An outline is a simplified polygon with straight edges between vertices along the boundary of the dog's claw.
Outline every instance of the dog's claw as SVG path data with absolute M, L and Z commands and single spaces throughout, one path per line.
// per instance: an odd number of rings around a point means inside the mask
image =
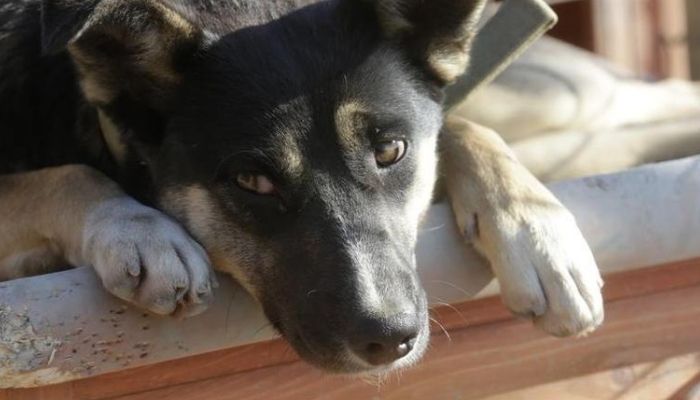
M 495 266 L 503 287 L 503 297 L 511 309 L 520 311 L 529 310 L 535 315 L 533 319 L 536 325 L 548 333 L 558 337 L 586 334 L 594 330 L 603 322 L 604 316 L 601 284 L 602 280 L 591 252 L 571 215 L 562 208 L 529 220 L 524 229 L 512 236 L 502 245 L 506 255 L 500 259 L 500 265 Z M 542 300 L 537 302 L 521 300 L 530 298 Z M 514 290 L 522 295 L 513 296 Z
M 127 197 L 107 201 L 90 214 L 84 233 L 84 251 L 108 290 L 120 298 L 160 315 L 172 314 L 181 308 L 188 317 L 206 310 L 212 296 L 211 282 L 214 275 L 204 250 L 177 224 L 158 211 L 148 208 Z
M 559 337 L 587 334 L 593 331 L 603 322 L 604 316 L 601 290 L 602 280 L 593 256 L 572 215 L 560 205 L 552 203 L 551 207 L 533 210 L 517 215 L 502 214 L 488 231 L 497 233 L 490 247 L 498 250 L 496 254 L 486 254 L 499 280 L 503 301 L 514 314 L 531 319 L 542 330 Z

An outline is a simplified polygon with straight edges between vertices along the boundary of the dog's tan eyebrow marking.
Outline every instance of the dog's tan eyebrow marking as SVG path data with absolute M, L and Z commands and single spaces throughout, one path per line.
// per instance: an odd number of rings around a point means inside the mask
M 367 107 L 358 101 L 354 100 L 350 100 L 340 104 L 337 108 L 335 114 L 335 121 L 338 138 L 341 145 L 344 150 L 350 152 L 359 150 L 362 145 L 362 141 L 358 124 L 358 117 L 367 112 Z
M 287 103 L 280 105 L 270 112 L 267 117 L 275 121 L 271 138 L 263 150 L 281 171 L 285 174 L 292 177 L 298 177 L 302 175 L 304 168 L 304 158 L 301 145 L 298 140 L 300 133 L 309 129 L 306 125 L 311 123 L 303 119 L 298 119 L 297 110 L 306 106 L 301 99 L 296 99 Z
M 266 151 L 272 160 L 281 171 L 288 176 L 297 177 L 303 173 L 304 165 L 302 153 L 299 145 L 293 132 L 288 132 L 288 128 L 275 129 L 277 131 L 273 138 L 272 142 Z
M 300 175 L 303 169 L 303 158 L 298 144 L 292 135 L 282 135 L 282 139 L 279 143 L 282 147 L 282 156 L 283 168 L 290 174 L 296 176 Z

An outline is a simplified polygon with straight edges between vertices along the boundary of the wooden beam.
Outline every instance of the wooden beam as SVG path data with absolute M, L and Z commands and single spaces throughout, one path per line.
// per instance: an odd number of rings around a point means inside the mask
M 559 22 L 549 33 L 548 35 L 575 45 L 581 48 L 591 51 L 595 51 L 595 41 L 593 11 L 593 5 L 591 0 L 566 1 L 552 7 L 559 17 Z
M 236 376 L 270 368 L 284 370 L 297 364 L 299 360 L 285 342 L 278 340 L 224 350 L 154 365 L 147 366 L 48 387 L 26 390 L 0 391 L 0 395 L 4 394 L 13 400 L 42 398 L 57 399 L 62 397 L 95 400 L 145 392 L 220 378 Z M 697 259 L 638 270 L 619 273 L 606 277 L 605 299 L 608 305 L 607 325 L 619 323 L 617 313 L 609 311 L 625 300 L 630 307 L 638 298 L 643 302 L 662 293 L 676 292 L 700 287 L 700 259 Z M 459 337 L 469 338 L 471 333 L 459 336 L 465 332 L 476 332 L 477 328 L 491 329 L 496 333 L 505 323 L 518 325 L 517 331 L 526 337 L 546 339 L 527 324 L 515 320 L 496 297 L 478 300 L 436 309 L 432 314 L 448 332 L 453 341 L 444 341 L 442 328 L 433 326 L 434 342 L 431 353 L 441 346 L 455 347 Z M 560 340 L 552 339 L 553 346 L 578 347 L 580 342 L 574 339 Z M 499 341 L 492 344 L 494 348 L 511 346 L 509 337 L 500 337 Z M 557 380 L 557 377 L 543 376 L 543 380 L 534 384 Z M 651 360 L 643 357 L 639 359 L 630 359 L 629 363 L 637 363 Z M 663 358 L 673 355 L 662 351 L 657 356 Z M 313 370 L 308 370 L 309 376 L 318 376 Z M 587 372 L 588 365 L 582 371 L 571 376 Z M 634 338 L 635 332 L 631 330 L 630 335 Z M 700 333 L 696 337 L 700 345 Z M 422 363 L 418 369 L 424 368 Z
M 669 397 L 669 400 L 686 400 L 697 399 L 697 397 L 700 393 L 700 371 L 698 373 L 689 380 L 688 380 L 684 386 L 676 391 L 673 395 Z M 698 358 L 700 358 L 700 355 L 696 355 L 696 363 Z
M 695 353 L 666 359 L 621 367 L 606 371 L 565 380 L 518 390 L 487 397 L 482 400 L 527 400 L 531 399 L 544 400 L 599 400 L 603 399 L 626 400 L 656 399 L 673 400 L 688 400 L 697 399 L 697 396 L 693 397 L 693 391 L 700 373 L 699 353 Z
M 700 80 L 700 3 L 696 0 L 686 0 L 686 5 L 688 21 L 688 44 L 690 53 L 691 73 L 691 77 L 695 80 Z
M 651 361 L 700 350 L 700 286 L 617 301 L 608 304 L 608 321 L 599 333 L 582 340 L 560 340 L 545 336 L 531 328 L 528 323 L 513 320 L 458 330 L 450 333 L 450 338 L 436 336 L 430 354 L 419 368 L 405 372 L 400 377 L 391 377 L 379 388 L 362 381 L 325 376 L 301 362 L 226 376 L 120 397 L 125 400 L 143 400 L 157 398 L 176 398 L 184 400 L 265 399 L 293 400 L 314 398 L 341 399 L 373 398 L 380 395 L 384 399 L 452 399 L 457 393 L 461 399 L 475 399 L 537 384 L 546 383 L 635 363 Z

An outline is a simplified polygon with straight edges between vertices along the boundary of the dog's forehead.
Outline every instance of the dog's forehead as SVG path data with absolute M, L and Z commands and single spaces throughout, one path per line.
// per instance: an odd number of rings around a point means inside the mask
M 312 112 L 308 97 L 301 96 L 273 107 L 271 111 L 267 112 L 265 117 L 268 134 L 268 138 L 264 140 L 265 144 L 265 153 L 272 159 L 283 174 L 289 177 L 298 178 L 302 176 L 306 167 L 304 145 L 309 134 L 313 128 Z
M 387 51 L 374 51 L 358 64 L 332 74 L 321 65 L 314 63 L 325 56 L 322 52 L 309 56 L 312 60 L 293 60 L 300 64 L 308 63 L 311 71 L 296 72 L 295 68 L 276 68 L 281 63 L 290 61 L 265 55 L 239 63 L 232 60 L 228 66 L 222 65 L 206 74 L 201 75 L 197 82 L 192 82 L 195 93 L 185 95 L 186 101 L 194 103 L 192 118 L 201 121 L 201 127 L 212 126 L 205 133 L 237 138 L 251 146 L 261 148 L 272 147 L 276 154 L 291 153 L 306 147 L 307 153 L 312 147 L 325 153 L 338 141 L 338 135 L 344 140 L 363 133 L 348 128 L 348 122 L 359 114 L 369 115 L 395 120 L 416 118 L 416 99 L 418 95 L 411 81 L 412 77 L 401 64 L 398 55 Z M 236 139 L 234 146 L 241 145 Z
M 268 149 L 286 172 L 299 176 L 312 164 L 345 163 L 348 158 L 355 158 L 361 153 L 367 153 L 371 147 L 370 138 L 375 129 L 385 128 L 402 130 L 394 133 L 411 136 L 413 128 L 421 125 L 415 121 L 418 109 L 415 90 L 404 79 L 399 79 L 395 76 L 377 79 L 377 74 L 366 73 L 375 68 L 371 65 L 360 67 L 355 73 L 347 74 L 321 88 L 273 107 L 265 116 L 262 129 L 266 132 Z M 375 59 L 367 64 L 377 64 Z M 304 159 L 315 161 L 308 164 Z
M 340 12 L 328 2 L 321 2 L 311 6 L 303 8 L 267 22 L 216 35 L 213 41 L 207 47 L 206 52 L 213 55 L 215 60 L 210 59 L 205 61 L 223 61 L 231 72 L 238 72 L 247 78 L 266 76 L 277 85 L 302 82 L 307 85 L 316 80 L 323 80 L 351 69 L 365 58 L 382 38 L 377 28 L 363 19 Z
M 402 53 L 381 39 L 375 28 L 346 23 L 339 26 L 337 14 L 329 20 L 318 19 L 308 14 L 286 17 L 263 25 L 250 27 L 222 36 L 202 54 L 192 76 L 185 80 L 188 87 L 183 96 L 187 109 L 184 114 L 189 126 L 181 130 L 185 135 L 195 129 L 199 132 L 197 136 L 217 146 L 207 146 L 206 158 L 212 153 L 227 157 L 241 148 L 264 152 L 285 177 L 299 177 L 309 170 L 310 162 L 333 168 L 339 173 L 346 164 L 348 153 L 369 150 L 366 132 L 351 124 L 358 115 L 370 116 L 390 122 L 403 121 L 405 126 L 421 126 L 419 119 L 432 118 L 420 104 L 428 100 L 428 95 L 420 92 L 415 70 L 407 66 Z

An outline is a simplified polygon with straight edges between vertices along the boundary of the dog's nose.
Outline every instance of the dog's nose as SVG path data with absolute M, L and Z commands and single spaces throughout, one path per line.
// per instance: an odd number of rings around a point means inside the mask
M 370 364 L 377 366 L 389 364 L 408 355 L 413 349 L 419 334 L 419 325 L 417 315 L 409 313 L 403 313 L 389 318 L 364 318 L 358 323 L 350 341 L 350 347 L 355 354 Z

